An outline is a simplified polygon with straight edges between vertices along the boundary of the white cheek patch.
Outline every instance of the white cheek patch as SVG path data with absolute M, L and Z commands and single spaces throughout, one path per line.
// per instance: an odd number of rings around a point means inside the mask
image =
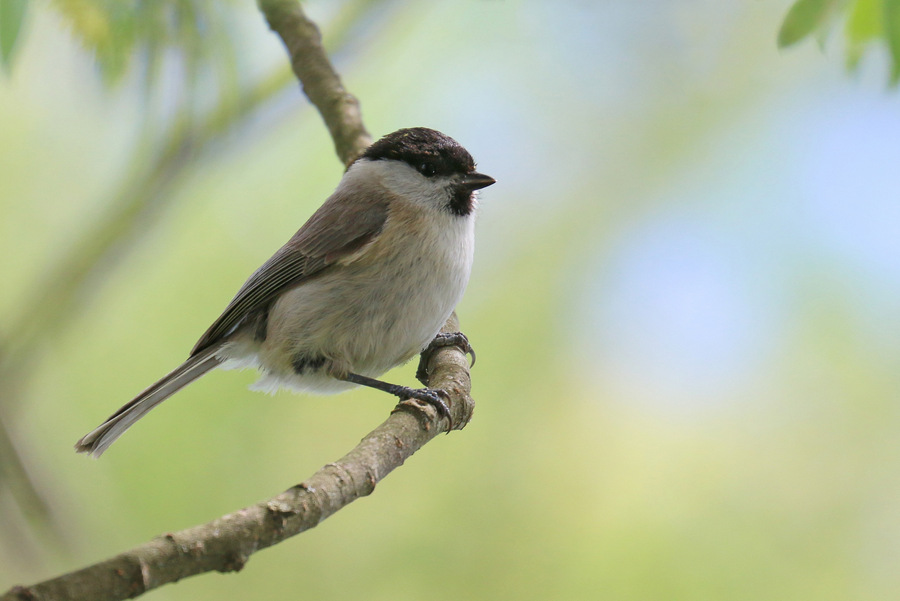
M 446 177 L 427 178 L 405 163 L 392 160 L 378 160 L 360 159 L 351 167 L 340 184 L 362 191 L 376 181 L 394 195 L 403 197 L 413 203 L 432 209 L 445 207 L 450 200 L 450 178 Z

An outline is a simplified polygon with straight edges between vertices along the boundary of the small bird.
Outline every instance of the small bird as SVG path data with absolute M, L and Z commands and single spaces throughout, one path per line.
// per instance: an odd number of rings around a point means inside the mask
M 284 246 L 250 276 L 227 307 L 197 342 L 186 361 L 130 401 L 75 444 L 75 450 L 97 457 L 148 411 L 188 384 L 213 369 L 258 368 L 262 377 L 250 388 L 271 392 L 281 388 L 328 394 L 364 385 L 404 398 L 415 398 L 431 404 L 449 418 L 443 391 L 409 388 L 374 379 L 423 351 L 435 338 L 463 295 L 472 269 L 477 191 L 496 182 L 492 177 L 476 172 L 473 157 L 452 138 L 429 128 L 399 129 L 371 145 L 346 170 L 336 190 Z M 449 337 L 449 342 L 471 350 L 462 334 Z

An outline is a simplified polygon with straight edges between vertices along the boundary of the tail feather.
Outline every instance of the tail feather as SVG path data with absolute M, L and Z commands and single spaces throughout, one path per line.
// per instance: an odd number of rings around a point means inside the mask
M 76 451 L 98 457 L 131 426 L 148 412 L 180 389 L 222 363 L 215 355 L 217 348 L 211 348 L 191 357 L 167 375 L 146 389 L 118 410 L 103 423 L 78 441 L 75 446 Z

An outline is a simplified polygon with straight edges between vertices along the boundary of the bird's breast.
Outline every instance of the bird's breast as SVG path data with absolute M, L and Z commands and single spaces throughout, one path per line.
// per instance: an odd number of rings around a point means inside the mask
M 281 295 L 270 309 L 267 335 L 260 352 L 260 360 L 264 367 L 276 370 L 289 370 L 289 357 L 300 355 L 324 357 L 360 374 L 375 377 L 416 355 L 440 329 L 461 298 L 467 284 L 472 264 L 474 227 L 471 219 L 448 214 L 435 217 L 413 211 L 392 213 L 381 234 L 364 253 L 343 264 L 338 264 Z

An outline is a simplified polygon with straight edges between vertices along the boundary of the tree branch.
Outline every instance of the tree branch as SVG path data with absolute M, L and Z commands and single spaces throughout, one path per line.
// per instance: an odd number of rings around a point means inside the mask
M 29 587 L 15 587 L 0 597 L 0 601 L 47 601 L 85 599 L 96 601 L 115 601 L 131 598 L 180 579 L 210 571 L 228 572 L 241 570 L 252 554 L 312 528 L 354 500 L 372 493 L 377 483 L 446 427 L 447 420 L 438 416 L 431 405 L 407 400 L 400 402 L 386 421 L 364 438 L 353 450 L 337 461 L 326 465 L 305 481 L 274 497 L 204 524 L 173 533 L 168 533 L 105 561 Z M 429 387 L 445 389 L 451 396 L 451 412 L 456 429 L 461 429 L 471 417 L 475 405 L 469 395 L 470 383 L 466 356 L 457 347 L 445 347 L 436 351 L 429 361 Z M 455 314 L 445 325 L 444 332 L 460 331 Z
M 282 40 L 288 52 L 294 73 L 300 81 L 304 92 L 319 111 L 333 139 L 338 156 L 345 165 L 349 165 L 373 140 L 363 125 L 358 100 L 344 89 L 339 76 L 328 59 L 322 44 L 321 34 L 316 24 L 308 19 L 297 0 L 258 0 L 258 4 L 270 27 Z
M 241 570 L 253 553 L 314 527 L 349 503 L 372 492 L 379 481 L 450 424 L 429 405 L 408 399 L 400 402 L 386 421 L 363 439 L 353 450 L 336 462 L 324 466 L 309 479 L 272 498 L 198 526 L 159 537 L 105 561 L 29 587 L 16 586 L 0 597 L 0 601 L 89 599 L 93 601 L 114 601 L 131 598 L 182 578 L 210 571 L 228 572 Z M 318 28 L 304 16 L 296 0 L 259 0 L 271 28 L 285 40 L 295 71 L 308 97 L 317 106 L 331 132 L 340 159 L 348 164 L 371 140 L 361 122 L 357 100 L 345 91 L 322 48 Z M 427 360 L 427 386 L 448 391 L 454 429 L 462 429 L 469 421 L 475 406 L 469 394 L 471 386 L 467 358 L 461 349 L 452 346 L 437 349 Z M 450 333 L 460 331 L 455 313 L 441 331 Z

